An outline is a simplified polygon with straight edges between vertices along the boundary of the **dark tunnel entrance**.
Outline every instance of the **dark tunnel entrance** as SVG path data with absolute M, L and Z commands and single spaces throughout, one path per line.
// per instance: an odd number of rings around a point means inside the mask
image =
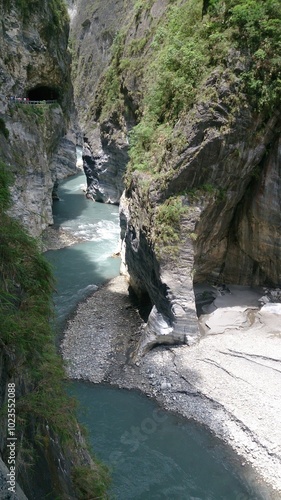
M 54 100 L 58 100 L 59 98 L 59 94 L 58 90 L 52 87 L 44 86 L 37 86 L 27 91 L 27 97 L 32 101 Z

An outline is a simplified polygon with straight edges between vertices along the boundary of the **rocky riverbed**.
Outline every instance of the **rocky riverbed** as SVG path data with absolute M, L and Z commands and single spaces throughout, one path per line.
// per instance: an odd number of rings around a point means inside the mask
M 133 363 L 133 355 L 144 324 L 128 293 L 128 284 L 125 277 L 119 276 L 103 286 L 77 308 L 76 315 L 69 321 L 61 347 L 69 378 L 89 380 L 95 383 L 106 382 L 127 388 L 137 388 L 158 400 L 166 409 L 177 412 L 188 418 L 192 418 L 206 425 L 240 454 L 245 465 L 251 464 L 262 478 L 273 488 L 271 493 L 265 492 L 264 499 L 279 499 L 281 494 L 281 425 L 280 421 L 281 405 L 280 393 L 281 377 L 281 304 L 269 302 L 273 295 L 277 301 L 279 292 L 267 291 L 261 300 L 262 290 L 253 290 L 248 287 L 229 287 L 224 291 L 212 289 L 214 301 L 202 306 L 205 313 L 200 318 L 202 337 L 200 343 L 193 346 L 156 347 L 145 356 Z M 196 291 L 201 298 L 210 296 L 210 287 L 200 288 Z
M 62 228 L 55 228 L 51 226 L 46 228 L 41 237 L 41 243 L 42 251 L 44 252 L 48 250 L 58 250 L 58 249 L 70 246 L 85 240 L 85 238 L 79 238 L 73 234 L 73 233 Z

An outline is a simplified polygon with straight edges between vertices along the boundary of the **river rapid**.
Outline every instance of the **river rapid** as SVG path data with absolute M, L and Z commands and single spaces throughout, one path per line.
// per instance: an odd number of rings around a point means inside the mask
M 69 392 L 80 401 L 78 420 L 88 428 L 89 439 L 95 454 L 109 466 L 112 472 L 112 484 L 110 493 L 116 500 L 249 500 L 270 498 L 260 491 L 252 477 L 248 477 L 240 461 L 230 448 L 212 434 L 203 426 L 161 409 L 156 402 L 137 391 L 120 389 L 104 384 L 95 384 L 83 381 L 73 381 L 69 386 Z M 86 199 L 82 189 L 86 181 L 82 174 L 63 182 L 58 191 L 60 200 L 54 203 L 54 228 L 70 233 L 78 242 L 68 247 L 46 252 L 47 259 L 52 263 L 57 281 L 57 293 L 54 297 L 59 328 L 63 327 L 67 318 L 73 315 L 78 303 L 94 292 L 107 280 L 119 275 L 120 259 L 116 256 L 119 234 L 118 207 L 96 203 Z

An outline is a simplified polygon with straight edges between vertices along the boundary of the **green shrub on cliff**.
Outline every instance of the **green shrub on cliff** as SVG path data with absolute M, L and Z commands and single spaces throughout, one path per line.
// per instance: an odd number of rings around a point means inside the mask
M 247 60 L 247 68 L 240 74 L 244 90 L 250 99 L 252 105 L 256 107 L 258 111 L 269 114 L 280 104 L 281 91 L 281 3 L 276 0 L 235 0 L 224 2 L 220 0 L 210 1 L 208 34 L 213 40 L 216 33 L 225 36 L 227 29 L 230 34 L 231 46 L 237 48 Z
M 281 91 L 281 3 L 276 0 L 211 0 L 207 14 L 202 19 L 202 3 L 194 0 L 185 3 L 176 2 L 168 8 L 165 20 L 161 24 L 155 34 L 151 48 L 153 52 L 153 59 L 146 68 L 144 80 L 145 89 L 141 106 L 142 112 L 139 124 L 131 132 L 131 145 L 129 170 L 146 170 L 152 173 L 159 172 L 160 166 L 165 148 L 173 147 L 173 127 L 182 114 L 186 113 L 194 104 L 208 98 L 208 93 L 217 91 L 204 86 L 204 82 L 215 68 L 226 69 L 233 71 L 230 55 L 234 48 L 241 56 L 245 68 L 241 70 L 237 84 L 238 100 L 247 99 L 257 111 L 268 117 L 280 105 Z M 166 135 L 166 143 L 159 149 L 159 128 L 164 124 L 170 128 L 171 133 Z
M 168 256 L 171 261 L 178 256 L 179 246 L 181 238 L 182 222 L 183 217 L 188 213 L 189 207 L 183 203 L 184 196 L 176 196 L 170 197 L 156 207 L 154 215 L 153 226 L 153 230 L 151 236 L 154 243 L 154 250 L 159 258 L 164 258 Z
M 10 204 L 9 189 L 10 179 L 3 164 L 0 162 L 0 209 L 1 225 L 0 248 L 0 306 L 1 346 L 6 354 L 13 353 L 16 359 L 21 359 L 21 363 L 12 365 L 10 376 L 16 378 L 26 373 L 30 382 L 30 387 L 27 393 L 18 403 L 18 411 L 22 421 L 31 414 L 48 420 L 50 424 L 61 435 L 72 439 L 72 427 L 74 422 L 73 401 L 66 397 L 62 382 L 64 375 L 62 363 L 56 352 L 54 342 L 54 335 L 50 323 L 53 312 L 52 297 L 54 282 L 50 266 L 46 260 L 40 253 L 35 240 L 28 235 L 19 223 L 8 215 L 6 211 Z
M 122 113 L 124 109 L 122 96 L 120 89 L 120 74 L 121 70 L 120 66 L 122 50 L 124 43 L 125 34 L 121 31 L 117 33 L 117 34 L 112 45 L 111 51 L 112 57 L 111 63 L 102 78 L 99 95 L 95 104 L 95 107 L 99 110 L 98 113 L 100 120 L 104 119 L 108 115 L 113 115 L 114 112 Z
M 43 2 L 40 0 L 3 0 L 3 5 L 5 9 L 10 9 L 14 6 L 18 9 L 21 15 L 23 22 L 26 23 L 30 22 L 30 18 L 33 13 L 37 11 L 41 12 Z M 63 28 L 65 24 L 68 20 L 68 15 L 66 5 L 63 0 L 49 0 L 48 5 L 49 12 L 51 13 L 52 21 L 49 27 L 50 30 L 59 29 Z
M 5 125 L 5 121 L 1 118 L 0 119 L 0 131 L 4 136 L 7 140 L 9 137 L 9 131 L 6 127 Z
M 23 453 L 19 442 L 28 444 L 31 438 L 36 438 L 36 442 L 44 449 L 49 447 L 50 436 L 55 436 L 61 449 L 65 446 L 68 453 L 72 458 L 74 466 L 79 468 L 81 464 L 81 450 L 76 440 L 78 430 L 75 412 L 75 401 L 66 395 L 63 381 L 65 376 L 62 361 L 55 348 L 54 333 L 50 321 L 53 315 L 52 295 L 54 288 L 54 281 L 49 263 L 41 254 L 35 240 L 28 235 L 19 222 L 10 217 L 7 212 L 10 205 L 9 186 L 12 180 L 7 168 L 0 160 L 0 220 L 1 224 L 0 241 L 0 322 L 1 326 L 0 343 L 2 352 L 7 365 L 7 382 L 17 382 L 15 391 L 22 393 L 17 399 L 17 422 L 18 450 L 21 460 Z M 107 476 L 104 469 L 97 464 L 94 469 L 83 465 L 83 472 L 88 482 L 97 487 L 92 489 L 92 496 L 83 496 L 83 490 L 79 481 L 74 482 L 78 498 L 107 498 L 106 491 L 108 484 Z M 5 428 L 7 424 L 7 408 L 2 408 L 0 415 L 1 425 Z M 51 434 L 46 433 L 47 425 Z
M 208 40 L 202 36 L 202 29 L 205 33 L 205 28 L 202 28 L 202 8 L 199 2 L 193 0 L 183 5 L 171 5 L 167 13 L 166 21 L 160 24 L 152 41 L 153 59 L 146 69 L 144 80 L 145 89 L 142 105 L 142 114 L 139 124 L 132 130 L 130 144 L 130 161 L 129 170 L 145 170 L 155 173 L 161 171 L 162 158 L 166 149 L 173 139 L 173 127 L 180 114 L 188 110 L 194 102 L 198 88 L 207 72 L 210 58 L 208 52 Z
M 149 69 L 148 86 L 148 93 L 144 96 L 145 112 L 159 123 L 166 121 L 175 121 L 183 109 L 188 109 L 193 103 L 198 85 L 206 73 L 206 67 L 209 61 L 206 43 L 201 34 L 201 22 L 202 14 L 200 2 L 193 0 L 181 6 L 174 5 L 170 7 L 166 24 L 158 29 L 154 38 L 153 46 L 155 57 Z

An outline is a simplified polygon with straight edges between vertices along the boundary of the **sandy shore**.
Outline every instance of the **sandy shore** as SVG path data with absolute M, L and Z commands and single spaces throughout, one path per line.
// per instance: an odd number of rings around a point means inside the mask
M 69 377 L 97 382 L 107 382 L 128 388 L 137 388 L 158 400 L 164 407 L 205 424 L 219 437 L 229 444 L 241 457 L 246 469 L 249 463 L 258 474 L 253 481 L 260 477 L 270 485 L 270 490 L 264 492 L 264 499 L 281 499 L 281 400 L 280 396 L 281 378 L 281 304 L 266 304 L 260 309 L 260 293 L 244 287 L 229 287 L 228 293 L 217 296 L 214 306 L 205 309 L 213 312 L 201 316 L 202 341 L 194 346 L 159 347 L 154 349 L 138 362 L 137 366 L 131 362 L 130 354 L 136 345 L 143 325 L 136 309 L 132 304 L 128 295 L 126 278 L 119 276 L 102 287 L 92 296 L 78 306 L 76 316 L 69 322 L 62 345 L 62 351 Z

